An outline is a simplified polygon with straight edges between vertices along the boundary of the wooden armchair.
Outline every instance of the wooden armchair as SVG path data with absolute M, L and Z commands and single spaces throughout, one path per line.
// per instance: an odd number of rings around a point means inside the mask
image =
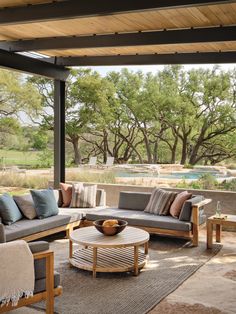
M 42 241 L 37 242 L 29 243 L 29 246 L 33 254 L 35 262 L 35 292 L 33 296 L 27 299 L 25 298 L 20 299 L 17 306 L 7 305 L 0 306 L 0 313 L 4 313 L 15 309 L 21 307 L 25 306 L 45 300 L 46 302 L 46 314 L 54 314 L 54 297 L 59 296 L 62 292 L 62 288 L 59 284 L 59 274 L 54 274 L 54 252 L 49 249 L 49 243 Z M 1 222 L 0 224 L 0 243 L 5 242 L 4 239 L 5 239 Z

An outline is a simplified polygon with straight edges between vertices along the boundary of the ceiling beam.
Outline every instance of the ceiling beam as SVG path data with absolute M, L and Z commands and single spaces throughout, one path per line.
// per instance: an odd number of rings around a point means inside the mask
M 186 53 L 164 54 L 135 55 L 125 55 L 103 56 L 72 57 L 46 58 L 47 61 L 50 62 L 65 66 L 113 66 L 118 65 L 122 66 L 131 65 L 156 65 L 179 64 L 206 64 L 229 63 L 236 63 L 236 52 L 204 52 L 202 53 L 198 52 L 196 53 Z
M 18 54 L 0 50 L 0 67 L 8 68 L 32 74 L 43 76 L 48 78 L 62 81 L 66 81 L 70 71 L 63 66 L 55 65 L 51 63 L 45 62 L 45 61 L 29 57 Z
M 213 42 L 232 41 L 236 41 L 236 26 L 227 26 L 223 27 L 217 27 L 179 30 L 170 30 L 146 32 L 126 33 L 120 34 L 88 36 L 70 37 L 45 38 L 39 39 L 14 41 L 8 42 L 0 42 L 0 49 L 2 49 L 14 52 L 47 50 L 64 49 L 100 48 L 109 47 L 141 46 L 148 45 L 177 44 L 185 44 L 198 43 Z
M 222 4 L 232 3 L 236 1 L 228 0 L 179 0 L 175 1 L 171 0 L 131 0 L 127 1 L 107 0 L 89 0 L 85 1 L 71 0 L 64 1 L 24 6 L 4 8 L 0 10 L 0 25 L 11 24 L 29 23 L 38 22 L 59 20 L 77 18 L 89 17 L 136 12 L 143 12 L 149 10 L 173 9 L 177 8 L 207 5 Z

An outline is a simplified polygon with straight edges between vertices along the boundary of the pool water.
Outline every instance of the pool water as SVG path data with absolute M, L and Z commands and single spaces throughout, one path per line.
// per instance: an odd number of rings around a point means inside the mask
M 217 172 L 206 172 L 202 171 L 196 172 L 197 171 L 183 172 L 173 172 L 169 174 L 162 174 L 146 172 L 136 172 L 120 171 L 116 173 L 116 177 L 151 177 L 163 179 L 177 179 L 182 180 L 187 179 L 196 180 L 200 178 L 203 175 L 207 173 L 209 173 L 213 175 L 216 179 L 218 178 L 223 179 L 229 177 L 226 175 L 224 175 Z

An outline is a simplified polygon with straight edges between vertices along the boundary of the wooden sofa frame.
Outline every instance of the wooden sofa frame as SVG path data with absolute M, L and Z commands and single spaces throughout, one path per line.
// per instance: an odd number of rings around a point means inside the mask
M 163 235 L 174 236 L 189 239 L 193 240 L 192 241 L 192 245 L 194 246 L 198 246 L 199 244 L 199 228 L 200 230 L 199 221 L 199 208 L 200 208 L 209 203 L 213 200 L 209 199 L 204 199 L 204 200 L 197 203 L 192 206 L 192 230 L 190 231 L 182 231 L 167 229 L 156 228 L 152 227 L 138 226 L 132 226 L 145 230 L 151 234 L 159 234 Z M 91 226 L 93 225 L 93 221 L 86 220 L 85 219 L 81 225 L 81 227 Z
M 50 250 L 39 252 L 33 254 L 34 260 L 45 259 L 46 261 L 46 290 L 42 292 L 32 295 L 34 296 L 27 299 L 25 298 L 20 299 L 17 305 L 18 306 L 12 306 L 11 304 L 0 306 L 0 313 L 3 313 L 11 311 L 20 307 L 26 306 L 35 303 L 45 300 L 46 302 L 46 313 L 49 314 L 53 314 L 54 312 L 54 297 L 57 296 L 61 295 L 62 291 L 62 287 L 60 286 L 54 288 L 54 252 Z
M 26 241 L 27 242 L 33 241 L 47 236 L 61 232 L 66 231 L 67 238 L 69 238 L 69 234 L 73 231 L 73 229 L 80 226 L 82 221 L 83 220 L 79 220 L 72 223 L 65 225 L 53 228 L 43 231 L 24 237 L 21 238 L 21 239 Z

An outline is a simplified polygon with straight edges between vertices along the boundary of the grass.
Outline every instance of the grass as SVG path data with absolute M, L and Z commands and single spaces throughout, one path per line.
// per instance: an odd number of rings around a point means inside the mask
M 4 173 L 0 173 L 0 185 L 3 187 L 0 190 L 0 194 L 7 191 L 11 192 L 13 190 L 14 194 L 18 193 L 21 194 L 25 192 L 26 190 L 31 188 L 36 189 L 43 189 L 48 188 L 49 182 L 52 178 L 48 175 L 41 176 L 20 174 L 14 173 L 6 173 L 2 172 Z M 114 174 L 110 172 L 96 173 L 91 173 L 84 171 L 76 174 L 70 173 L 66 176 L 66 181 L 85 182 L 108 183 L 115 183 L 115 178 Z M 4 187 L 10 188 L 6 190 Z
M 7 150 L 1 149 L 0 152 L 0 167 L 5 166 L 19 165 L 22 166 L 36 166 L 38 163 L 38 156 L 39 152 L 35 151 L 24 152 L 20 151 L 12 150 Z

